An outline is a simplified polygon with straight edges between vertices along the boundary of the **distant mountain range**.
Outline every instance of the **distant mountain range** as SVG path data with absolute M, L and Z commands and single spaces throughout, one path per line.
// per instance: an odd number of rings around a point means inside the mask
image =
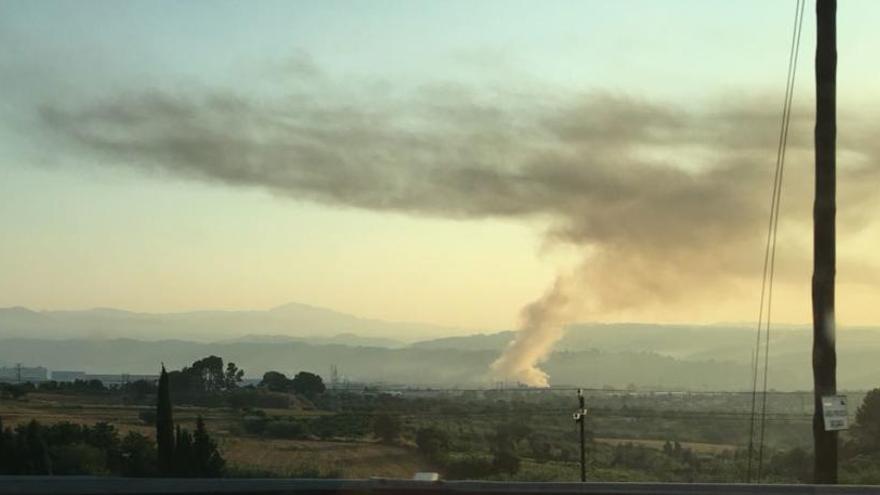
M 29 365 L 42 365 L 52 369 L 79 370 L 94 373 L 155 373 L 161 361 L 171 368 L 179 368 L 211 353 L 235 362 L 251 377 L 259 377 L 268 369 L 291 373 L 306 369 L 327 377 L 331 366 L 336 365 L 343 376 L 353 381 L 401 385 L 478 387 L 491 386 L 494 382 L 487 374 L 490 364 L 499 354 L 499 350 L 445 346 L 425 342 L 397 348 L 335 344 L 318 344 L 305 341 L 231 342 L 196 342 L 176 340 L 144 341 L 129 339 L 81 339 L 53 340 L 13 338 L 0 340 L 0 366 L 19 362 Z M 563 348 L 554 353 L 542 367 L 549 372 L 552 384 L 619 388 L 632 386 L 648 388 L 700 390 L 747 390 L 751 382 L 750 360 L 700 357 L 711 345 L 706 338 L 701 341 L 683 344 L 695 351 L 689 357 L 674 357 L 664 353 L 639 349 L 615 350 L 608 347 L 576 350 Z M 800 344 L 801 336 L 793 334 L 775 338 L 777 350 L 771 353 L 770 387 L 781 390 L 808 390 L 812 382 L 809 346 Z M 862 348 L 850 344 L 840 346 L 838 382 L 841 389 L 866 389 L 880 386 L 880 368 L 877 364 L 878 346 L 876 342 Z M 485 340 L 486 336 L 477 336 L 476 341 Z M 741 349 L 734 354 L 749 354 Z M 673 329 L 670 338 L 677 338 Z M 754 341 L 745 334 L 744 340 Z
M 307 369 L 326 376 L 332 364 L 338 367 L 343 375 L 354 381 L 433 386 L 483 386 L 493 383 L 487 375 L 488 366 L 515 335 L 512 331 L 457 336 L 462 330 L 429 325 L 371 320 L 304 305 L 292 304 L 265 311 L 210 311 L 164 314 L 148 314 L 109 310 L 35 312 L 21 308 L 0 309 L 0 365 L 18 363 L 99 373 L 152 373 L 160 361 L 175 369 L 212 353 L 236 362 L 253 378 L 271 369 L 290 373 Z M 552 384 L 622 387 L 626 386 L 694 389 L 745 390 L 751 382 L 751 365 L 755 338 L 754 327 L 729 325 L 579 324 L 571 326 L 543 368 L 550 373 Z M 838 330 L 839 386 L 847 390 L 880 387 L 880 330 L 873 328 L 845 328 Z M 804 326 L 774 327 L 771 342 L 770 387 L 782 390 L 811 388 L 811 330 Z
M 342 376 L 354 382 L 382 383 L 397 385 L 484 387 L 495 383 L 487 375 L 489 364 L 499 355 L 495 351 L 481 350 L 361 347 L 341 345 L 315 345 L 302 342 L 272 343 L 212 343 L 177 341 L 158 341 L 146 342 L 127 339 L 54 341 L 30 339 L 7 339 L 0 341 L 0 363 L 40 364 L 50 369 L 81 370 L 92 373 L 156 373 L 161 361 L 171 369 L 177 369 L 199 358 L 213 354 L 233 362 L 246 371 L 247 377 L 259 377 L 267 370 L 278 370 L 289 374 L 302 370 L 315 372 L 327 378 L 332 365 L 337 366 Z M 700 389 L 713 388 L 736 388 L 747 380 L 748 367 L 731 363 L 683 362 L 655 354 L 629 353 L 604 353 L 600 351 L 558 352 L 546 364 L 555 384 L 574 384 L 622 387 L 631 384 Z
M 755 327 L 727 325 L 670 325 L 625 323 L 621 324 L 578 324 L 570 326 L 562 340 L 555 346 L 555 352 L 544 366 L 557 383 L 563 378 L 568 383 L 596 383 L 597 375 L 590 375 L 593 362 L 602 362 L 608 367 L 598 372 L 598 376 L 607 376 L 608 369 L 630 368 L 636 375 L 628 374 L 636 385 L 656 384 L 659 378 L 664 377 L 660 383 L 685 385 L 702 379 L 722 389 L 743 389 L 748 383 L 755 343 Z M 812 331 L 810 327 L 789 325 L 771 328 L 769 382 L 771 387 L 785 390 L 812 388 L 811 354 L 812 350 Z M 880 329 L 871 327 L 843 327 L 837 331 L 838 381 L 841 388 L 859 389 L 880 387 Z M 412 348 L 439 350 L 501 351 L 514 337 L 514 331 L 460 337 L 456 336 L 413 343 Z M 621 372 L 610 378 L 619 384 L 626 375 Z M 697 376 L 687 377 L 687 373 L 701 373 Z M 611 358 L 610 363 L 598 356 Z M 723 378 L 717 372 L 728 373 Z M 576 367 L 572 361 L 582 362 Z
M 214 341 L 228 339 L 239 339 L 244 335 L 344 340 L 349 339 L 379 339 L 374 341 L 362 340 L 362 344 L 396 346 L 419 339 L 445 336 L 466 333 L 462 329 L 419 323 L 393 322 L 363 318 L 327 309 L 296 303 L 292 303 L 267 310 L 241 311 L 200 311 L 173 313 L 140 313 L 104 308 L 75 311 L 33 311 L 23 307 L 0 308 L 0 337 L 73 338 L 134 338 L 142 340 L 183 339 L 195 341 Z M 264 340 L 269 337 L 253 337 Z
M 576 324 L 569 327 L 563 338 L 556 346 L 556 352 L 572 352 L 590 350 L 600 350 L 604 352 L 648 352 L 685 360 L 713 360 L 749 364 L 755 345 L 755 327 L 725 325 L 677 325 L 630 323 L 609 324 Z M 511 331 L 497 333 L 447 337 L 413 343 L 411 346 L 424 349 L 459 349 L 500 351 L 514 338 L 515 333 Z M 809 360 L 812 343 L 812 329 L 805 326 L 780 326 L 771 329 L 771 356 L 778 358 L 785 356 L 799 356 Z M 854 327 L 838 329 L 838 350 L 845 353 L 860 352 L 876 352 L 880 357 L 880 329 Z

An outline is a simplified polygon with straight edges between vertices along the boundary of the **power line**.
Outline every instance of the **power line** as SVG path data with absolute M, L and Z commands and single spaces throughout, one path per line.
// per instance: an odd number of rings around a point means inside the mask
M 787 114 L 783 120 L 783 127 L 781 140 L 779 148 L 779 184 L 777 191 L 776 207 L 773 232 L 773 241 L 768 292 L 767 323 L 765 335 L 765 353 L 761 421 L 761 426 L 759 442 L 758 467 L 758 480 L 760 481 L 762 473 L 764 448 L 766 404 L 767 404 L 768 368 L 770 342 L 772 301 L 775 272 L 776 251 L 782 188 L 785 165 L 785 161 L 790 124 L 795 81 L 801 34 L 802 23 L 805 5 L 805 0 L 800 0 L 800 11 L 797 15 L 796 40 L 793 52 L 793 57 L 790 61 L 790 89 L 787 96 Z

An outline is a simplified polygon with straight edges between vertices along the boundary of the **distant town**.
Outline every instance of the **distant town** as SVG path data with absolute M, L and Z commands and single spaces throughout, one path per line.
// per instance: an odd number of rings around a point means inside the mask
M 67 370 L 51 370 L 43 366 L 31 366 L 16 365 L 0 367 L 0 383 L 32 383 L 36 384 L 50 381 L 61 382 L 90 381 L 96 380 L 101 382 L 105 387 L 118 386 L 128 383 L 141 380 L 154 381 L 158 380 L 158 375 L 136 374 L 123 373 L 119 374 L 91 374 L 83 371 Z

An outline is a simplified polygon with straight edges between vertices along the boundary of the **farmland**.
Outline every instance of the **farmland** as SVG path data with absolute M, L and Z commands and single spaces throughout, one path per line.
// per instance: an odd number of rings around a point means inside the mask
M 233 471 L 244 475 L 364 478 L 372 476 L 395 478 L 409 478 L 414 472 L 429 468 L 412 445 L 404 446 L 383 445 L 370 440 L 358 441 L 350 439 L 342 441 L 271 439 L 247 437 L 239 433 L 240 413 L 232 409 L 207 407 L 179 406 L 174 410 L 176 422 L 185 428 L 193 428 L 197 416 L 202 416 L 218 441 L 220 448 Z M 151 437 L 155 437 L 155 427 L 145 424 L 138 414 L 152 408 L 148 406 L 118 404 L 118 398 L 98 395 L 43 394 L 35 393 L 22 400 L 0 400 L 0 416 L 5 426 L 14 426 L 35 420 L 43 424 L 67 422 L 86 425 L 104 422 L 112 424 L 120 433 L 135 431 Z M 284 411 L 289 415 L 304 418 L 316 416 L 312 411 Z
M 185 428 L 194 429 L 196 417 L 202 417 L 226 460 L 229 475 L 269 477 L 408 478 L 418 471 L 436 471 L 455 478 L 542 480 L 574 480 L 578 478 L 577 438 L 570 414 L 574 404 L 570 392 L 523 393 L 519 391 L 458 392 L 454 391 L 402 394 L 331 391 L 311 400 L 291 395 L 288 407 L 235 407 L 211 405 L 175 405 L 174 422 Z M 588 460 L 591 478 L 604 480 L 735 481 L 742 475 L 747 428 L 748 398 L 741 394 L 677 396 L 593 391 L 587 397 L 592 410 L 588 422 Z M 149 422 L 155 400 L 149 395 L 136 401 L 119 392 L 85 393 L 48 393 L 37 390 L 21 398 L 0 400 L 0 416 L 7 427 L 35 421 L 48 425 L 67 422 L 85 425 L 109 423 L 122 434 L 137 432 L 153 439 L 156 428 Z M 775 415 L 787 410 L 789 415 L 768 420 L 766 443 L 770 459 L 782 451 L 781 446 L 794 439 L 804 439 L 810 423 L 795 412 L 801 403 L 798 397 L 780 396 L 770 403 Z M 440 431 L 447 443 L 442 455 L 425 452 L 418 442 L 419 433 L 430 430 Z M 495 464 L 501 448 L 515 455 L 515 463 L 502 469 Z M 389 439 L 375 426 L 384 419 L 392 424 Z M 779 471 L 780 480 L 791 479 L 792 473 Z

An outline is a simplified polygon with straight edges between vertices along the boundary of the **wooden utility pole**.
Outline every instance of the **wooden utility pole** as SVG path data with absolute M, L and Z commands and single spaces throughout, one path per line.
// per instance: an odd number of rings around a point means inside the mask
M 815 461 L 814 470 L 814 481 L 819 484 L 837 484 L 838 440 L 836 431 L 826 431 L 823 416 L 822 396 L 836 395 L 836 361 L 835 338 L 835 285 L 836 241 L 835 226 L 836 202 L 836 0 L 816 0 L 817 28 L 817 43 L 815 63 L 816 98 L 815 153 L 814 244 L 814 265 L 812 283 L 813 348 L 812 359 L 814 382 L 814 411 L 813 428 Z
M 580 448 L 580 473 L 582 482 L 586 482 L 586 466 L 585 443 L 585 420 L 587 412 L 585 405 L 585 400 L 582 389 L 578 389 L 579 408 L 573 415 L 573 419 L 579 424 Z

